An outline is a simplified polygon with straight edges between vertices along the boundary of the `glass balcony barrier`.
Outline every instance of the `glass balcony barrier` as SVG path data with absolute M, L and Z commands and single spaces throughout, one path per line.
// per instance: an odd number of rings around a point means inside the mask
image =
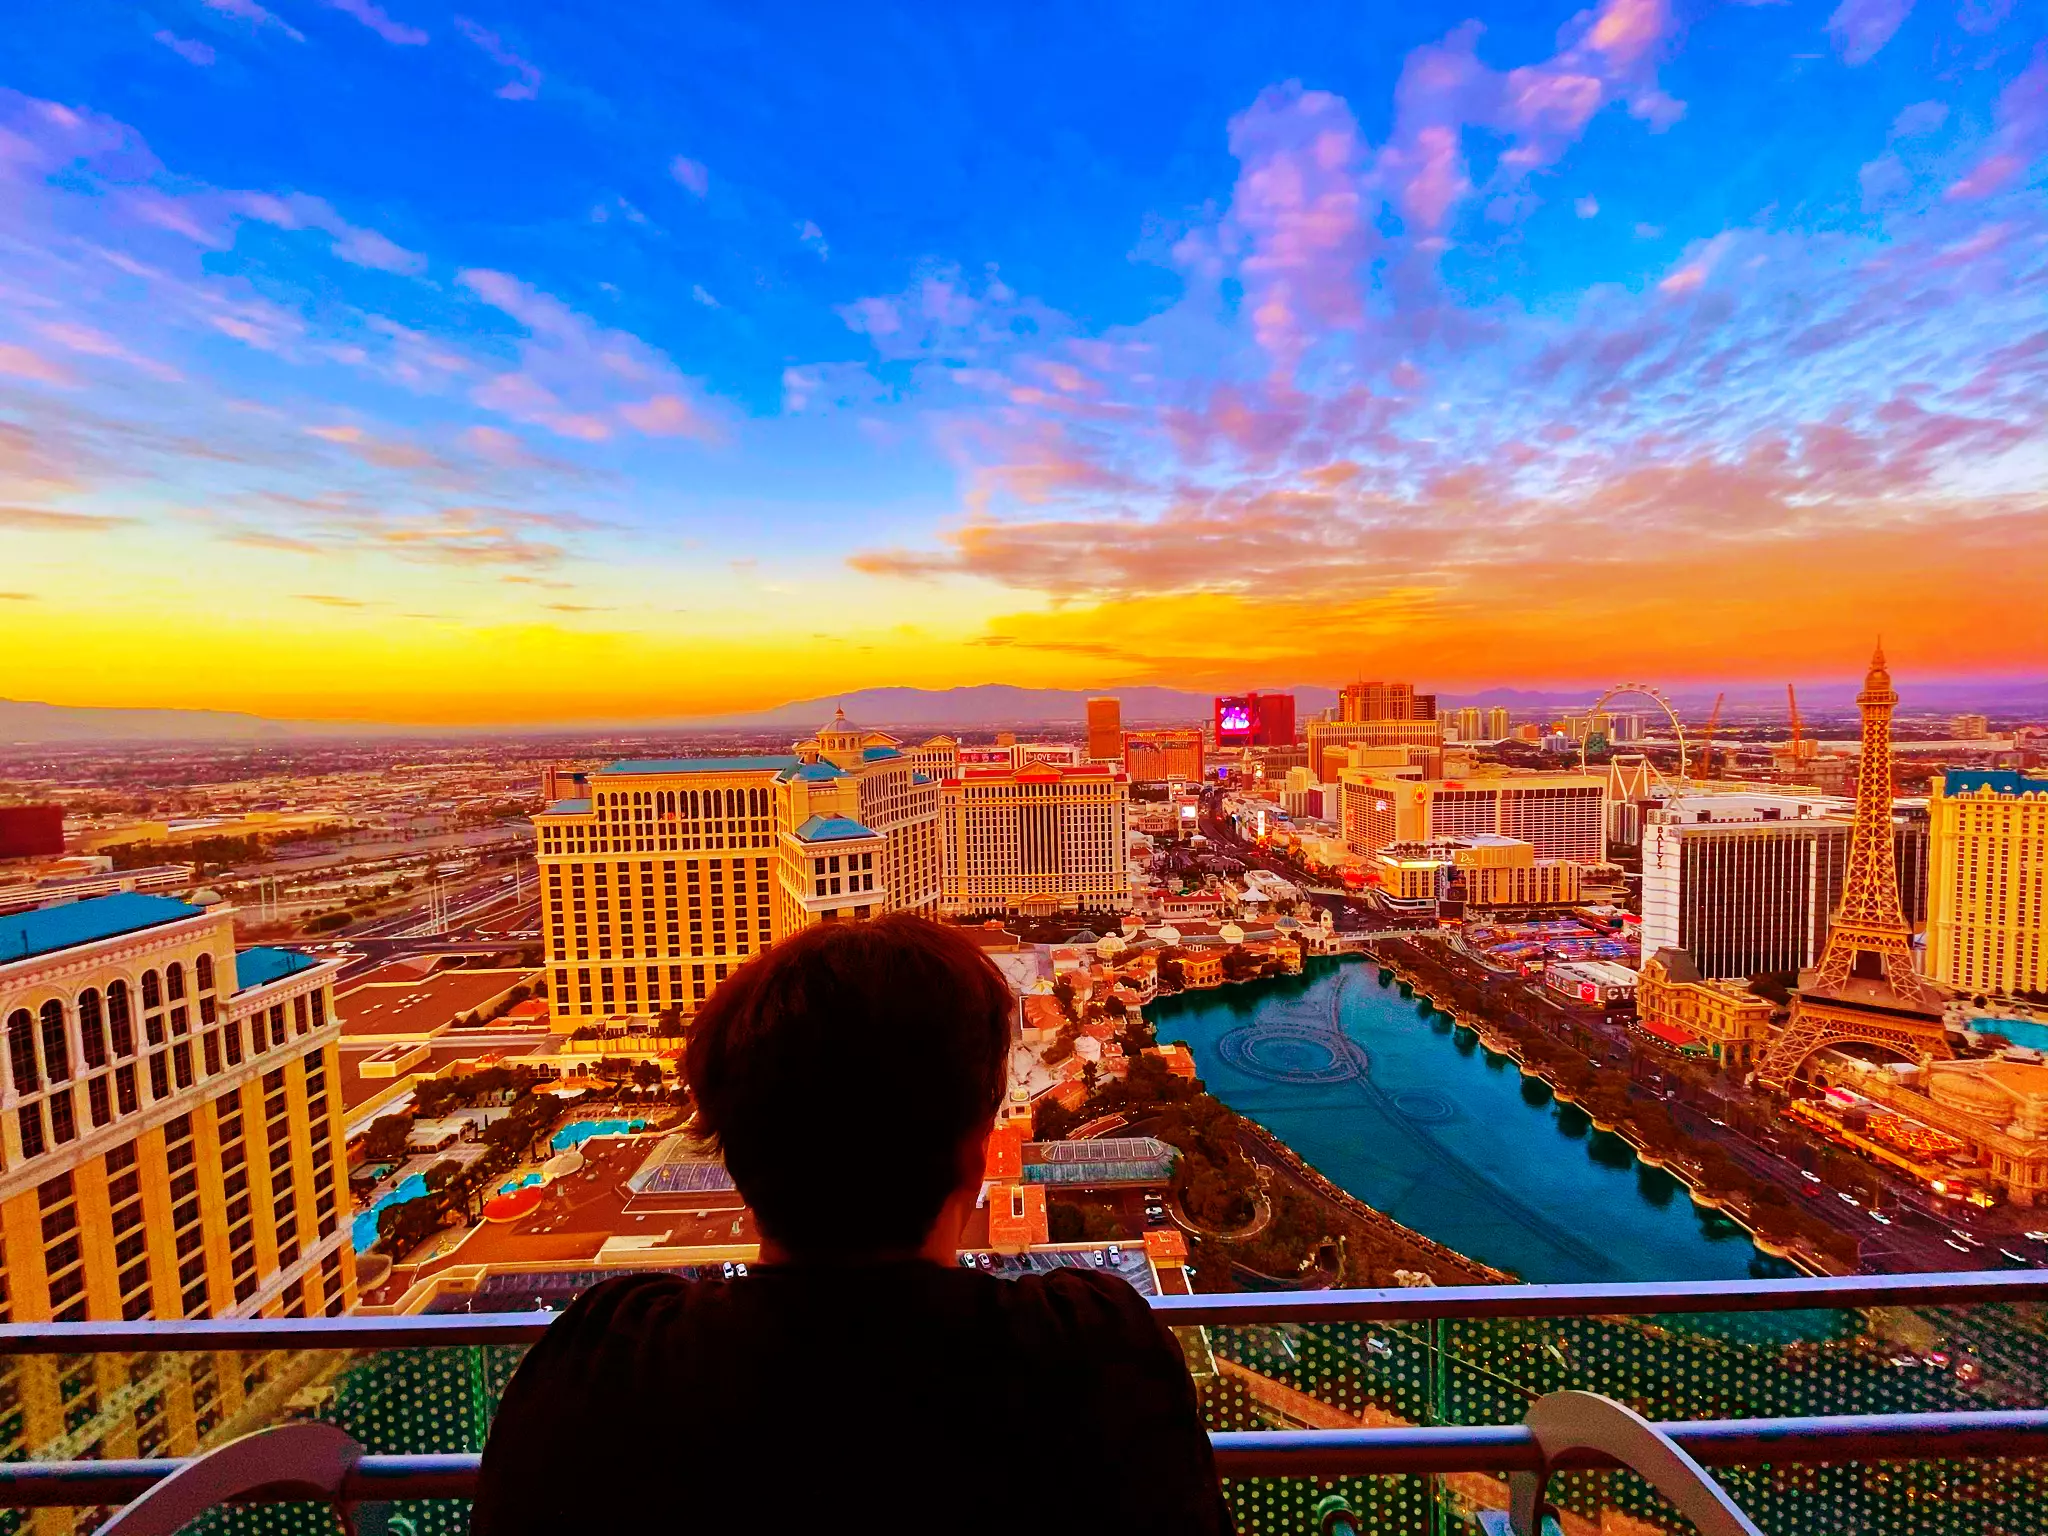
M 1155 1297 L 1184 1348 L 1241 1532 L 1348 1532 L 1358 1536 L 1477 1536 L 1509 1529 L 1516 1479 L 1547 1471 L 1545 1527 L 1570 1536 L 1638 1536 L 1695 1528 L 1649 1482 L 1597 1450 L 1565 1451 L 1523 1421 L 1558 1393 L 1599 1393 L 1652 1423 L 1709 1475 L 1754 1529 L 1774 1536 L 2048 1532 L 2048 1273 L 2007 1273 L 1610 1286 L 1517 1286 Z M 460 1534 L 490 1418 L 523 1349 L 592 1274 L 492 1276 L 437 1315 L 0 1326 L 0 1532 L 90 1532 L 194 1458 L 263 1428 L 312 1421 L 335 1425 L 363 1448 L 335 1487 L 362 1533 Z M 319 1504 L 279 1503 L 276 1489 L 208 1512 L 191 1529 L 226 1532 L 327 1532 L 333 1515 Z

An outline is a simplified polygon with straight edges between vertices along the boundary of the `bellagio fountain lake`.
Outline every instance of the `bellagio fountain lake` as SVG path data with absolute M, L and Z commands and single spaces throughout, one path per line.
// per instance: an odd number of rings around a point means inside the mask
M 1226 1104 L 1269 1129 L 1341 1188 L 1427 1236 L 1533 1283 L 1743 1278 L 1795 1272 L 1756 1248 L 1744 1229 L 1715 1211 L 1695 1206 L 1682 1182 L 1640 1161 L 1623 1138 L 1595 1129 L 1582 1110 L 1556 1101 L 1549 1087 L 1486 1047 L 1420 995 L 1409 996 L 1369 960 L 1309 960 L 1303 975 L 1177 995 L 1147 1009 L 1160 1041 L 1185 1040 L 1208 1089 Z

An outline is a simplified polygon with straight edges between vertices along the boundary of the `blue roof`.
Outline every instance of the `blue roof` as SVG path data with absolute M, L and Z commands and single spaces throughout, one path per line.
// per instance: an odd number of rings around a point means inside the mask
M 237 993 L 267 985 L 321 963 L 314 957 L 295 951 L 272 947 L 254 947 L 237 952 L 236 960 Z
M 562 814 L 571 815 L 588 814 L 592 808 L 591 799 L 586 798 L 565 799 L 549 804 L 543 814 Z
M 199 915 L 203 908 L 166 896 L 124 892 L 0 917 L 0 963 L 16 961 Z
M 832 763 L 824 761 L 809 763 L 799 763 L 792 759 L 789 771 L 794 778 L 811 781 L 830 780 L 841 777 L 844 771 Z
M 763 755 L 724 757 L 637 759 L 619 760 L 600 771 L 605 774 L 657 774 L 784 771 L 796 767 L 799 759 L 791 755 Z
M 796 837 L 803 842 L 822 842 L 874 837 L 878 834 L 854 820 L 841 816 L 821 816 L 813 815 L 796 829 Z
M 863 748 L 863 760 L 868 761 L 874 761 L 901 757 L 903 755 L 898 748 L 885 746 L 871 746 Z
M 1943 772 L 1944 795 L 1949 797 L 1974 793 L 1986 788 L 2001 796 L 2019 796 L 2027 794 L 2048 794 L 2048 779 L 2030 777 L 2011 770 L 1979 770 L 1957 769 Z

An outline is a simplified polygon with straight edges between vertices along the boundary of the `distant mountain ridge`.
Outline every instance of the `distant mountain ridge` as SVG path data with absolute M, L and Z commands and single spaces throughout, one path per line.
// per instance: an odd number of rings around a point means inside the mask
M 1087 698 L 1117 696 L 1125 725 L 1197 724 L 1212 718 L 1214 693 L 1149 685 L 1082 690 L 984 684 L 937 690 L 902 687 L 866 688 L 785 703 L 769 709 L 720 715 L 540 726 L 452 726 L 271 718 L 235 711 L 71 706 L 0 699 L 0 745 L 144 742 L 219 744 L 348 739 L 572 735 L 815 728 L 842 707 L 852 721 L 880 728 L 977 730 L 1003 726 L 1078 726 L 1084 719 Z M 1905 712 L 1981 710 L 2048 714 L 2048 678 L 1917 679 L 1900 678 Z M 1587 706 L 1600 692 L 1595 688 L 1527 689 L 1496 687 L 1467 692 L 1439 691 L 1439 709 L 1503 707 L 1520 716 Z M 1728 687 L 1725 709 L 1731 715 L 1780 712 L 1785 704 L 1782 684 L 1741 683 Z M 1803 712 L 1851 708 L 1859 680 L 1846 674 L 1841 680 L 1797 683 Z M 1298 718 L 1306 718 L 1336 703 L 1337 690 L 1321 684 L 1267 691 L 1294 693 Z M 1704 717 L 1719 689 L 1689 685 L 1666 692 L 1686 718 Z M 1655 711 L 1650 701 L 1618 699 L 1613 708 Z
M 932 690 L 907 687 L 869 688 L 788 703 L 768 710 L 696 719 L 685 723 L 704 728 L 811 727 L 822 723 L 841 707 L 855 723 L 882 726 L 978 727 L 1032 724 L 1071 724 L 1083 722 L 1088 698 L 1118 697 L 1124 723 L 1192 724 L 1212 718 L 1214 694 L 1154 686 L 1113 687 L 1093 690 L 1071 690 L 987 684 Z M 1336 689 L 1304 685 L 1284 692 L 1294 693 L 1298 713 L 1312 713 L 1336 702 Z

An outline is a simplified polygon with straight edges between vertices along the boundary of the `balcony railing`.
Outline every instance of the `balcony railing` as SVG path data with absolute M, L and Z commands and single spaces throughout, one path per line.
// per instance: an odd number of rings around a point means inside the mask
M 1153 1306 L 1181 1334 L 1242 1531 L 1331 1529 L 1330 1510 L 1349 1508 L 1355 1530 L 1451 1536 L 1508 1503 L 1507 1475 L 1544 1467 L 1537 1436 L 1519 1420 L 1537 1398 L 1566 1389 L 1600 1391 L 1656 1421 L 1766 1533 L 2048 1529 L 2048 1272 L 2012 1271 L 1955 1275 L 1599 1286 L 1521 1286 L 1160 1297 Z M 415 1531 L 463 1529 L 461 1503 L 471 1491 L 490 1415 L 518 1356 L 552 1319 L 512 1286 L 471 1296 L 472 1307 L 523 1304 L 526 1310 L 417 1316 L 0 1326 L 0 1512 L 0 1529 L 24 1529 L 30 1509 L 77 1509 L 81 1531 L 179 1468 L 189 1454 L 266 1425 L 308 1416 L 337 1422 L 368 1449 L 340 1487 L 346 1500 L 406 1506 Z M 1648 1484 L 1596 1453 L 1552 1460 L 1551 1496 L 1573 1531 L 1686 1529 Z

